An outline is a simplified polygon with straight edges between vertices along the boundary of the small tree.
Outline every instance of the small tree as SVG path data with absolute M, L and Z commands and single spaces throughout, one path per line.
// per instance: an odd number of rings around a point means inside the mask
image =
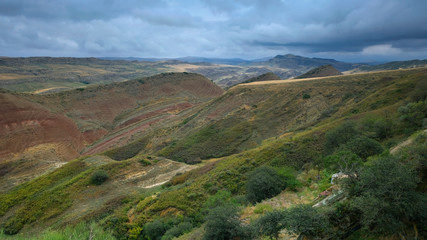
M 150 240 L 160 240 L 165 233 L 167 229 L 166 228 L 163 221 L 162 221 L 158 219 L 157 220 L 145 224 L 143 228 L 143 232 L 146 237 Z
M 352 139 L 356 136 L 360 134 L 359 133 L 356 128 L 356 124 L 354 122 L 348 121 L 350 122 L 345 122 L 343 123 L 339 126 L 327 132 L 325 138 L 326 136 L 325 148 L 328 153 L 331 153 L 337 148 L 341 145 L 346 143 Z
M 256 231 L 257 235 L 267 236 L 271 239 L 277 239 L 279 238 L 279 234 L 281 230 L 287 227 L 286 216 L 285 211 L 275 210 L 267 213 L 256 220 L 254 228 Z
M 421 194 L 416 191 L 418 179 L 416 172 L 396 158 L 391 156 L 383 157 L 373 162 L 372 166 L 365 168 L 361 173 L 358 181 L 350 193 L 353 197 L 352 205 L 361 212 L 361 222 L 365 229 L 379 235 L 390 235 L 404 232 L 405 227 L 411 227 L 407 225 L 425 222 L 427 217 L 426 207 L 427 203 L 427 198 L 425 194 Z
M 109 177 L 106 171 L 102 170 L 96 170 L 91 177 L 90 182 L 95 185 L 100 185 L 106 181 Z
M 173 227 L 167 231 L 165 233 L 161 239 L 162 240 L 170 240 L 181 235 L 185 233 L 190 232 L 193 227 L 191 223 L 189 222 L 182 222 L 177 225 Z
M 244 230 L 240 222 L 239 217 L 237 213 L 238 211 L 237 207 L 230 205 L 225 205 L 217 207 L 211 210 L 206 219 L 205 231 L 204 240 L 223 240 L 232 239 L 244 236 Z
M 259 202 L 267 198 L 273 197 L 279 193 L 286 188 L 286 181 L 284 177 L 278 174 L 274 168 L 266 166 L 264 166 L 256 169 L 249 174 L 249 178 L 246 184 L 246 195 L 248 200 L 253 203 Z
M 383 149 L 383 148 L 379 142 L 373 139 L 363 136 L 357 136 L 346 143 L 343 147 L 343 149 L 347 149 L 356 154 L 360 157 L 364 159 L 368 158 L 367 157 L 382 153 Z
M 401 106 L 398 110 L 400 116 L 399 119 L 403 125 L 405 131 L 407 132 L 411 132 L 422 127 L 426 123 L 425 121 L 427 114 L 427 100 L 422 101 L 409 103 L 405 106 Z
M 344 150 L 335 153 L 324 158 L 323 163 L 325 168 L 329 170 L 334 172 L 339 171 L 348 174 L 357 172 L 358 168 L 360 168 L 363 163 L 362 159 L 360 159 L 357 155 L 352 152 Z
M 320 212 L 318 208 L 314 208 L 309 205 L 297 205 L 297 206 L 289 210 L 287 217 L 289 226 L 286 228 L 291 232 L 304 235 L 308 237 L 321 237 L 327 235 L 329 227 L 329 223 L 326 216 Z

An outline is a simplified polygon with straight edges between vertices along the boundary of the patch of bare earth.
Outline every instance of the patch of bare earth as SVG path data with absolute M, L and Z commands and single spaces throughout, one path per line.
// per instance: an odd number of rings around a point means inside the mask
M 80 156 L 65 146 L 57 144 L 49 143 L 47 144 L 41 144 L 36 146 L 30 147 L 19 153 L 11 154 L 9 158 L 0 163 L 0 193 L 5 192 L 20 184 L 33 179 L 37 177 L 48 173 L 64 165 L 71 159 Z
M 159 186 L 167 182 L 178 173 L 183 173 L 198 167 L 196 166 L 159 158 L 152 165 L 146 166 L 136 161 L 119 171 L 116 175 L 112 176 L 106 182 L 99 186 L 90 185 L 85 189 L 75 195 L 74 203 L 61 217 L 60 223 L 78 222 L 86 217 L 98 212 L 101 212 L 118 199 L 122 199 L 127 196 L 134 194 L 139 194 L 151 188 Z M 95 164 L 100 165 L 113 161 L 104 156 L 100 157 L 94 156 L 84 160 L 91 164 Z

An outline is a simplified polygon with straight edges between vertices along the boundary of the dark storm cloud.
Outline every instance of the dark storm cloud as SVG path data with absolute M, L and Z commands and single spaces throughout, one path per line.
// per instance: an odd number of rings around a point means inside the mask
M 287 53 L 294 53 L 309 56 L 334 57 L 342 59 L 394 59 L 427 58 L 427 0 L 365 0 L 353 1 L 331 0 L 320 1 L 314 0 L 237 0 L 233 1 L 225 0 L 126 0 L 0 0 L 0 55 L 19 56 L 44 55 L 57 56 L 124 56 L 157 57 L 199 56 L 214 57 L 234 57 L 255 58 Z

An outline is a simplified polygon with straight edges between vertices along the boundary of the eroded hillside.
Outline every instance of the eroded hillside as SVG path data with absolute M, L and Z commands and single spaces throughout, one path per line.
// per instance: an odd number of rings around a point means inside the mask
M 400 100 L 410 91 L 416 90 L 416 84 L 410 81 L 421 78 L 425 74 L 424 70 L 408 71 L 346 76 L 339 76 L 328 78 L 297 80 L 265 82 L 256 82 L 238 85 L 228 90 L 227 93 L 211 102 L 202 110 L 187 120 L 185 124 L 169 135 L 171 139 L 169 145 L 157 153 L 169 158 L 181 161 L 191 162 L 214 157 L 219 157 L 228 155 L 257 146 L 265 139 L 311 127 L 328 118 L 332 117 L 336 118 L 347 115 L 376 109 Z M 373 105 L 364 105 L 365 99 L 377 99 Z
M 0 195 L 0 225 L 8 234 L 37 231 L 48 226 L 60 227 L 66 224 L 95 219 L 104 227 L 112 229 L 118 239 L 132 239 L 151 236 L 147 229 L 161 229 L 156 236 L 178 236 L 189 231 L 182 239 L 200 239 L 208 230 L 209 216 L 229 215 L 238 222 L 238 226 L 257 226 L 257 219 L 267 215 L 274 209 L 278 211 L 297 211 L 295 206 L 300 203 L 313 204 L 323 199 L 325 192 L 340 190 L 331 185 L 332 174 L 338 171 L 334 159 L 349 155 L 368 175 L 384 159 L 391 161 L 410 177 L 401 179 L 410 181 L 407 190 L 425 192 L 422 157 L 425 152 L 425 138 L 423 122 L 426 116 L 425 106 L 427 69 L 422 69 L 373 73 L 288 81 L 256 82 L 235 86 L 223 94 L 194 108 L 167 124 L 157 126 L 153 132 L 140 133 L 137 140 L 101 154 L 80 158 L 34 180 L 22 184 Z M 315 233 L 317 237 L 333 232 L 337 238 L 376 236 L 358 216 L 361 214 L 346 206 L 363 201 L 356 193 L 350 192 L 351 198 L 324 210 L 311 210 L 307 205 L 304 209 L 313 213 L 308 216 L 320 216 L 318 222 L 331 224 Z M 261 201 L 248 202 L 246 195 L 252 190 L 247 187 L 253 171 L 265 167 L 273 168 L 286 182 L 286 190 L 280 187 L 278 197 L 269 195 Z M 395 158 L 388 155 L 387 150 L 406 140 L 415 131 L 422 131 L 413 137 L 415 146 Z M 425 230 L 419 223 L 422 216 L 414 212 L 416 226 L 419 232 L 413 234 L 411 224 L 402 223 L 404 230 L 411 236 L 424 234 Z M 107 177 L 98 185 L 91 180 L 100 169 Z M 296 238 L 302 231 L 298 229 L 291 233 L 281 233 L 281 237 Z M 122 121 L 112 121 L 117 127 L 133 118 L 124 117 Z M 199 164 L 189 166 L 175 160 L 193 163 L 203 161 Z M 375 195 L 377 203 L 390 201 Z M 236 205 L 245 210 L 239 213 L 233 210 Z M 363 224 L 367 230 L 353 227 L 358 224 Z M 257 239 L 268 236 L 258 231 Z M 367 193 L 366 186 L 355 185 Z M 57 112 L 66 109 L 64 104 Z M 388 174 L 387 168 L 380 171 Z M 218 204 L 224 208 L 215 208 Z M 179 230 L 185 224 L 185 230 Z M 261 186 L 271 183 L 263 182 Z M 377 230 L 378 225 L 371 228 Z
M 169 73 L 120 83 L 84 88 L 47 95 L 20 94 L 4 91 L 0 95 L 1 116 L 0 135 L 0 168 L 2 173 L 0 181 L 6 183 L 3 190 L 12 187 L 17 184 L 50 171 L 83 154 L 88 155 L 102 152 L 114 147 L 126 144 L 137 136 L 150 134 L 160 128 L 167 128 L 181 122 L 183 117 L 199 108 L 201 104 L 223 93 L 223 90 L 201 75 L 188 73 Z

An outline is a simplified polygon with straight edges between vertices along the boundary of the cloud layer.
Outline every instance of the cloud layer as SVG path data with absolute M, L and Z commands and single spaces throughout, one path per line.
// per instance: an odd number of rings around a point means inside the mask
M 82 57 L 86 56 L 149 57 L 179 57 L 186 56 L 259 58 L 278 54 L 293 53 L 307 56 L 328 57 L 352 61 L 383 60 L 397 60 L 427 57 L 427 0 L 363 0 L 353 1 L 331 0 L 320 1 L 314 0 L 187 0 L 129 0 L 125 1 L 113 0 L 0 0 L 0 55 L 9 56 L 69 56 Z

